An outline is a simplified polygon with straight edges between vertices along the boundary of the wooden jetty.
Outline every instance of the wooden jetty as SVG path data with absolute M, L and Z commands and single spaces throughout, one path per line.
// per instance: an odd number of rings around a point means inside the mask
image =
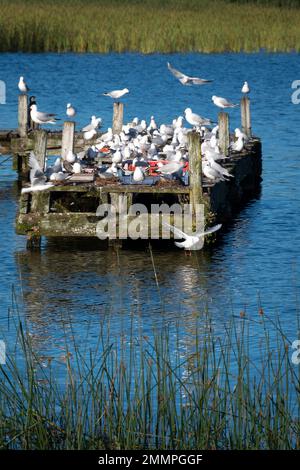
M 222 153 L 230 156 L 222 166 L 228 169 L 234 177 L 227 181 L 222 181 L 212 184 L 202 176 L 201 141 L 199 134 L 193 131 L 189 132 L 189 185 L 185 186 L 179 183 L 170 183 L 148 186 L 141 184 L 125 185 L 116 180 L 110 182 L 96 178 L 89 178 L 85 175 L 71 178 L 66 182 L 59 183 L 44 191 L 21 194 L 16 222 L 16 230 L 18 234 L 27 235 L 29 248 L 39 246 L 41 237 L 97 237 L 96 229 L 100 218 L 95 214 L 100 204 L 108 203 L 117 205 L 119 197 L 126 197 L 127 209 L 136 202 L 150 204 L 183 204 L 190 203 L 193 207 L 197 204 L 204 204 L 206 225 L 231 220 L 235 212 L 241 208 L 244 202 L 256 194 L 260 184 L 262 167 L 262 156 L 260 139 L 252 135 L 250 116 L 250 102 L 248 96 L 241 99 L 241 116 L 242 130 L 250 138 L 241 152 L 229 152 L 230 131 L 228 113 L 219 112 L 219 142 Z M 87 146 L 81 133 L 76 133 L 72 122 L 65 122 L 61 133 L 36 130 L 28 133 L 28 125 L 25 121 L 28 114 L 22 107 L 26 108 L 25 98 L 21 96 L 19 102 L 19 130 L 12 132 L 0 132 L 0 144 L 7 147 L 15 155 L 16 169 L 26 175 L 28 152 L 33 148 L 42 167 L 45 165 L 46 152 L 60 153 L 64 159 L 68 151 L 81 150 Z M 114 107 L 113 125 L 114 131 L 122 129 L 123 111 L 122 105 L 118 103 Z

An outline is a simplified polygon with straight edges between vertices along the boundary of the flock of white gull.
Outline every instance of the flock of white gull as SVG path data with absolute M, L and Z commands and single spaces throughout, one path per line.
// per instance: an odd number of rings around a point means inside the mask
M 193 112 L 191 108 L 186 108 L 183 116 L 176 117 L 171 124 L 164 124 L 158 125 L 153 115 L 149 123 L 136 117 L 130 122 L 122 126 L 122 131 L 118 134 L 113 134 L 112 128 L 108 128 L 107 132 L 97 135 L 102 123 L 102 119 L 92 115 L 90 123 L 82 129 L 84 138 L 87 143 L 93 139 L 93 143 L 88 152 L 83 151 L 77 154 L 69 152 L 65 159 L 57 158 L 54 164 L 46 168 L 42 168 L 32 151 L 29 158 L 31 187 L 23 188 L 23 192 L 41 191 L 50 187 L 57 181 L 68 180 L 74 173 L 79 174 L 85 171 L 88 161 L 87 154 L 111 155 L 111 163 L 107 166 L 98 161 L 96 168 L 99 177 L 105 179 L 124 175 L 129 176 L 134 183 L 142 183 L 149 174 L 150 163 L 156 174 L 166 178 L 180 178 L 188 169 L 188 133 L 192 130 L 184 125 L 186 120 L 202 137 L 201 151 L 202 157 L 202 174 L 212 183 L 226 180 L 233 177 L 220 163 L 228 158 L 220 152 L 218 136 L 218 127 L 211 120 Z M 30 105 L 30 117 L 33 122 L 40 125 L 49 124 L 55 124 L 58 120 L 55 114 L 38 111 L 36 103 Z M 182 85 L 188 86 L 208 84 L 212 81 L 190 76 L 184 74 L 167 63 L 168 69 Z M 231 152 L 241 152 L 247 142 L 248 138 L 238 127 L 230 145 Z M 234 108 L 238 105 L 231 102 L 225 98 L 217 96 L 212 96 L 212 102 L 220 109 Z M 119 100 L 129 92 L 128 88 L 115 90 L 103 94 L 115 100 Z M 182 231 L 179 235 L 186 240 L 177 246 L 188 249 L 197 242 Z M 77 111 L 69 102 L 66 108 L 66 115 L 70 118 L 74 118 Z M 23 77 L 20 77 L 18 88 L 23 93 L 27 93 L 29 89 Z M 207 233 L 217 230 L 221 227 L 216 225 L 208 231 L 195 235 L 198 240 Z M 244 95 L 250 92 L 249 86 L 245 81 L 241 90 Z M 178 229 L 170 227 L 173 231 Z

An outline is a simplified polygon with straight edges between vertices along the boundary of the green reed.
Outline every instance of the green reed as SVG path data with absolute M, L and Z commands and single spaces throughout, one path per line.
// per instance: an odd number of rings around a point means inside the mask
M 251 344 L 251 322 L 244 318 L 231 318 L 220 335 L 216 334 L 209 314 L 199 315 L 199 325 L 187 336 L 183 349 L 181 326 L 171 329 L 166 327 L 149 338 L 140 333 L 136 338 L 133 326 L 124 337 L 114 338 L 109 328 L 109 320 L 99 328 L 98 343 L 92 350 L 79 348 L 75 341 L 66 338 L 66 350 L 63 358 L 44 357 L 35 352 L 34 341 L 20 320 L 16 321 L 18 348 L 8 347 L 7 363 L 0 368 L 0 448 L 17 449 L 292 449 L 300 447 L 300 424 L 299 413 L 300 397 L 299 367 L 291 363 L 291 348 L 279 324 L 261 314 L 256 320 L 256 335 L 260 336 L 260 346 L 255 349 L 258 357 L 252 360 L 249 351 Z M 271 324 L 276 325 L 276 339 L 270 340 L 269 331 Z
M 242 51 L 250 52 L 262 49 L 273 52 L 294 50 L 300 52 L 300 16 L 299 1 L 293 0 L 282 2 L 277 0 L 247 2 L 245 1 L 205 0 L 83 0 L 0 0 L 0 51 L 42 52 L 46 51 L 61 52 L 98 52 L 102 53 L 127 51 L 147 53 L 160 52 L 164 53 L 197 51 L 207 53 L 211 52 Z

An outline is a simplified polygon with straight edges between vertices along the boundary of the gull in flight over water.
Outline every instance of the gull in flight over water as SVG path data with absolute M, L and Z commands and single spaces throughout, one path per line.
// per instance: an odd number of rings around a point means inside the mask
M 167 61 L 167 66 L 169 70 L 180 82 L 183 85 L 191 86 L 192 85 L 201 85 L 212 82 L 212 80 L 208 80 L 196 77 L 191 77 L 183 73 L 171 66 L 172 65 L 168 62 Z
M 184 242 L 175 242 L 175 245 L 180 248 L 187 250 L 200 250 L 203 246 L 203 240 L 202 240 L 204 236 L 215 232 L 221 228 L 222 224 L 216 225 L 204 231 L 195 232 L 193 235 L 188 235 L 176 227 L 166 223 L 162 223 L 167 227 L 173 232 L 176 237 L 184 239 Z
M 234 104 L 230 102 L 225 98 L 216 96 L 212 96 L 212 100 L 214 104 L 218 107 L 223 109 L 226 108 L 233 108 L 239 106 L 238 104 Z
M 125 88 L 121 90 L 114 90 L 110 92 L 103 93 L 104 96 L 108 96 L 114 99 L 118 99 L 125 95 L 125 94 L 129 93 L 129 92 L 128 88 Z
M 55 124 L 57 121 L 56 114 L 53 114 L 41 112 L 37 110 L 37 104 L 32 104 L 30 114 L 32 121 L 38 124 Z
M 30 90 L 25 81 L 23 76 L 21 76 L 19 80 L 18 86 L 19 90 L 23 93 L 27 93 Z

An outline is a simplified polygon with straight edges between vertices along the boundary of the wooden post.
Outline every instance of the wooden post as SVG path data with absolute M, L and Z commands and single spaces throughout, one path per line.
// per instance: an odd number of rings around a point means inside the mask
M 21 95 L 19 95 L 18 100 L 18 131 L 21 138 L 25 137 L 27 136 L 28 124 L 28 101 L 26 93 Z
M 28 250 L 40 250 L 41 246 L 41 236 L 37 233 L 33 231 L 31 231 L 27 233 L 27 242 L 26 246 Z
M 241 119 L 242 131 L 249 137 L 251 137 L 251 123 L 250 104 L 250 100 L 247 96 L 243 96 L 241 100 Z
M 113 111 L 113 119 L 112 128 L 113 134 L 120 134 L 121 130 L 122 132 L 123 121 L 123 117 L 124 107 L 123 103 L 119 102 L 115 102 L 114 104 Z
M 45 166 L 47 146 L 47 131 L 42 129 L 34 131 L 34 141 L 33 150 L 37 160 L 39 163 L 42 170 L 44 170 Z M 44 212 L 45 199 L 49 207 L 49 192 L 45 193 L 33 193 L 31 197 L 31 205 L 30 212 Z M 40 249 L 41 243 L 41 236 L 37 227 L 35 227 L 27 233 L 27 249 Z
M 118 221 L 117 225 L 119 226 L 120 221 L 124 212 L 127 213 L 127 198 L 126 194 L 118 193 L 109 193 L 110 203 L 115 209 L 116 213 L 116 220 Z M 120 233 L 118 232 L 119 228 L 118 229 L 117 234 L 117 238 L 109 238 L 108 241 L 108 247 L 118 250 L 118 249 L 122 249 L 123 245 L 123 241 L 119 237 Z M 126 202 L 126 207 L 125 205 Z
M 194 131 L 188 133 L 189 146 L 188 144 L 189 152 L 189 174 L 190 196 L 190 203 L 192 206 L 192 211 L 194 215 L 196 212 L 196 206 L 202 202 L 202 168 L 201 145 L 201 141 L 200 137 L 198 133 Z
M 229 147 L 230 143 L 229 136 L 229 117 L 228 113 L 222 112 L 220 112 L 218 116 L 219 134 L 219 143 L 220 151 L 223 155 L 228 156 L 229 152 Z
M 45 166 L 46 157 L 47 145 L 47 131 L 43 130 L 37 130 L 35 131 L 34 132 L 34 145 L 33 150 L 38 162 L 39 162 L 41 169 L 44 170 Z
M 75 122 L 69 121 L 65 121 L 63 126 L 62 139 L 62 145 L 61 154 L 63 159 L 66 159 L 68 152 L 70 151 L 74 152 L 74 142 L 75 126 Z

